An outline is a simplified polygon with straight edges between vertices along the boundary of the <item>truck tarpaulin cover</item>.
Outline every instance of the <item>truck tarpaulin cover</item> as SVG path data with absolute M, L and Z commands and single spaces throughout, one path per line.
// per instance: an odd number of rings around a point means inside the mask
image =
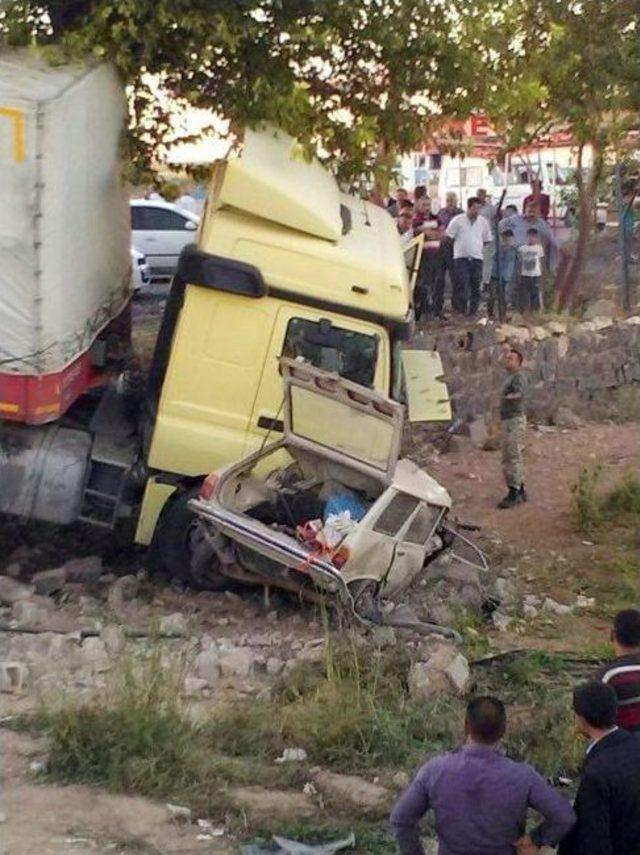
M 130 266 L 128 205 L 124 191 L 118 154 L 126 107 L 123 90 L 114 71 L 109 66 L 53 68 L 27 51 L 8 51 L 0 54 L 0 321 L 0 382 L 3 376 L 56 374 L 69 366 L 88 350 L 100 330 L 121 311 L 129 296 L 128 272 Z

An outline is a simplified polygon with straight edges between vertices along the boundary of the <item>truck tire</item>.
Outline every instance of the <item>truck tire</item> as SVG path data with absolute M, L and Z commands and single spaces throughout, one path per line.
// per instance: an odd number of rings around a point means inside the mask
M 188 505 L 190 500 L 197 497 L 200 489 L 199 485 L 179 494 L 170 504 L 163 513 L 158 526 L 151 549 L 157 562 L 172 578 L 176 578 L 194 587 L 210 591 L 222 590 L 228 586 L 228 580 L 217 571 L 217 558 L 212 554 L 210 563 L 203 562 L 201 540 L 198 536 L 196 520 Z M 193 560 L 197 553 L 197 561 Z

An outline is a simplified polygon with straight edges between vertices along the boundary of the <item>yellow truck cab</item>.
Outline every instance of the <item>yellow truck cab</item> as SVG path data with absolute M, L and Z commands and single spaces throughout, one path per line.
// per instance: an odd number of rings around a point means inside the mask
M 278 368 L 281 355 L 297 358 L 398 399 L 404 386 L 399 346 L 412 335 L 411 281 L 395 224 L 385 210 L 341 191 L 332 175 L 315 160 L 307 162 L 296 152 L 296 143 L 283 133 L 248 132 L 239 155 L 216 164 L 196 246 L 185 249 L 167 302 L 148 383 L 147 478 L 136 540 L 156 546 L 156 554 L 170 571 L 179 575 L 189 546 L 189 502 L 206 474 L 259 448 L 270 433 L 272 438 L 282 431 L 282 383 Z M 423 399 L 421 410 L 431 419 L 447 419 L 449 412 L 445 386 L 431 382 L 426 411 Z M 425 359 L 422 364 L 431 381 L 440 373 L 439 359 Z M 410 263 L 415 269 L 419 247 L 410 247 Z

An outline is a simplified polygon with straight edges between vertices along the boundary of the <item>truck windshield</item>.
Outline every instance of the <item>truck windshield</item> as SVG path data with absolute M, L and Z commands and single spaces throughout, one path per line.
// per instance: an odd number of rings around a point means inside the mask
M 292 358 L 301 357 L 314 366 L 329 371 L 336 372 L 342 377 L 369 388 L 373 388 L 379 343 L 378 336 L 356 332 L 335 326 L 327 318 L 316 322 L 293 317 L 288 323 L 282 355 Z

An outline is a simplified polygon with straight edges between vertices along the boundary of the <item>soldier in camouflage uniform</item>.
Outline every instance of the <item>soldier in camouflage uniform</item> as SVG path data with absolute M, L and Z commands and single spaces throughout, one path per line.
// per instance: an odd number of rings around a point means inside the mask
M 500 413 L 502 429 L 502 464 L 508 492 L 497 506 L 502 509 L 511 508 L 520 503 L 528 501 L 524 483 L 523 457 L 526 429 L 525 405 L 526 401 L 526 379 L 522 371 L 523 354 L 515 348 L 511 346 L 504 357 L 508 376 L 501 393 Z

